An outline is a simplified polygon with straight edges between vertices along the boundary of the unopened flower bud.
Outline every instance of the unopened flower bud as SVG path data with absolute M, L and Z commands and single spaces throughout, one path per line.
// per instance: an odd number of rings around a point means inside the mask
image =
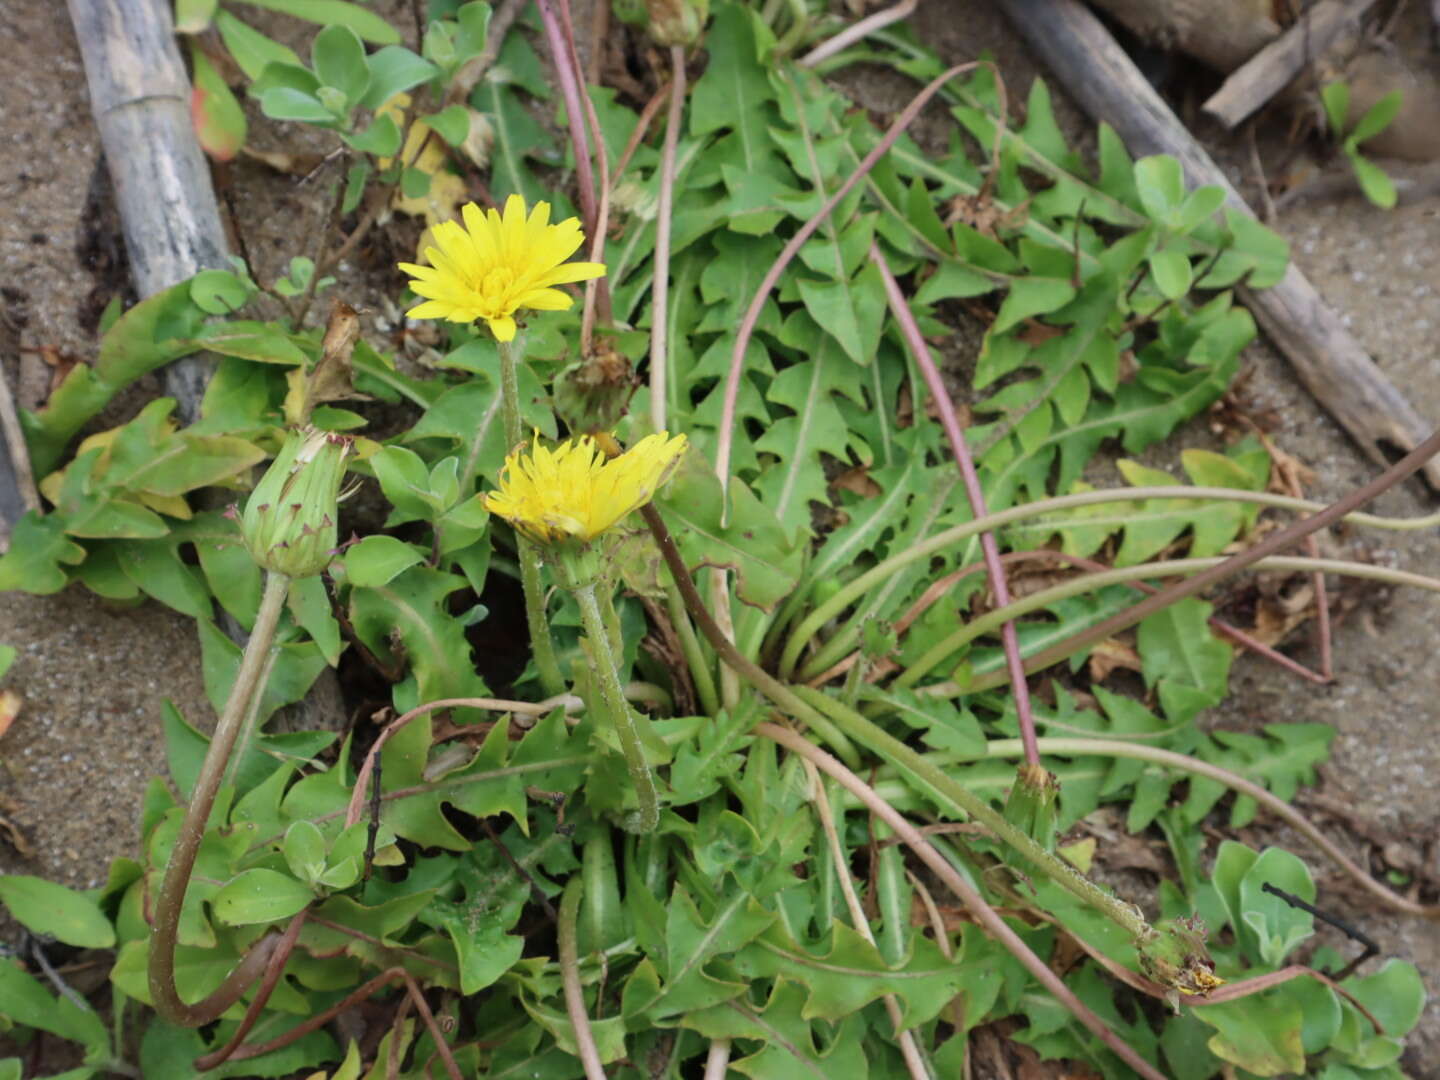
M 240 522 L 242 539 L 255 561 L 264 569 L 297 578 L 321 573 L 330 563 L 337 545 L 338 498 L 347 459 L 352 450 L 351 439 L 330 433 L 311 430 L 291 433 L 272 464 L 247 501 Z
M 650 33 L 660 45 L 670 45 L 693 46 L 698 42 L 709 19 L 709 0 L 646 0 L 650 17 Z

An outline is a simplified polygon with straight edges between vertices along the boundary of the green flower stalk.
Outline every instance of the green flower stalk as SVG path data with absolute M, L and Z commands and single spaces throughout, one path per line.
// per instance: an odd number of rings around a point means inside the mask
M 267 574 L 259 610 L 227 703 L 217 723 L 174 846 L 155 905 L 155 915 L 148 960 L 148 982 L 153 1004 L 162 1017 L 174 1024 L 195 1027 L 215 1021 L 261 975 L 279 938 L 272 933 L 261 939 L 214 993 L 200 1002 L 187 1003 L 180 997 L 175 977 L 175 953 L 182 907 L 208 819 L 247 716 L 265 688 L 270 652 L 292 578 L 317 575 L 329 565 L 336 547 L 339 491 L 352 445 L 348 438 L 311 430 L 291 433 L 276 458 L 247 501 L 239 522 L 243 543 Z
M 635 832 L 650 832 L 658 823 L 658 796 L 641 740 L 638 718 L 625 700 L 605 615 L 595 587 L 604 578 L 607 562 L 607 531 L 631 512 L 649 502 L 673 470 L 686 449 L 686 437 L 660 433 L 646 437 L 628 451 L 609 460 L 594 438 L 572 439 L 551 450 L 536 438 L 528 451 L 516 451 L 507 459 L 498 490 L 485 495 L 485 508 L 510 522 L 522 537 L 541 547 L 552 565 L 558 582 L 577 598 L 592 660 L 592 679 L 600 700 L 588 703 L 612 725 L 637 793 L 640 808 L 626 826 Z
M 425 300 L 408 311 L 409 317 L 441 319 L 458 323 L 485 322 L 499 346 L 503 419 L 508 446 L 515 447 L 523 438 L 517 378 L 516 338 L 520 331 L 517 312 L 569 310 L 574 300 L 558 286 L 604 276 L 604 264 L 567 261 L 583 245 L 584 235 L 577 217 L 550 223 L 550 204 L 542 201 L 527 210 L 523 197 L 510 195 L 502 211 L 484 210 L 472 203 L 461 208 L 462 222 L 444 221 L 432 231 L 436 245 L 425 249 L 428 265 L 398 264 L 412 278 L 411 289 Z M 544 694 L 552 696 L 563 691 L 564 685 L 545 611 L 545 594 L 540 574 L 540 557 L 534 546 L 522 536 L 517 548 L 533 654 Z

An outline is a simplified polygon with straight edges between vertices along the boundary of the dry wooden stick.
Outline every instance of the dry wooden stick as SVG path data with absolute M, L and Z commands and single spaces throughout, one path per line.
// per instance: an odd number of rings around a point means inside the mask
M 1377 0 L 1321 0 L 1306 11 L 1284 32 L 1229 75 L 1221 87 L 1201 107 L 1231 130 L 1264 105 L 1294 80 L 1307 64 L 1325 51 L 1342 32 L 1355 25 Z
M 69 9 L 83 57 L 94 115 L 113 182 L 135 288 L 144 299 L 203 270 L 226 267 L 227 244 L 207 165 L 194 133 L 190 110 L 191 88 L 175 41 L 169 5 L 148 0 L 69 0 Z M 198 418 L 199 407 L 214 360 L 204 353 L 175 361 L 165 370 L 165 392 L 178 400 L 178 416 L 187 424 Z
M 84 62 L 94 116 L 102 141 L 124 233 L 133 283 L 140 298 L 149 297 L 205 269 L 226 269 L 228 248 L 208 166 L 195 135 L 191 113 L 191 87 L 175 41 L 170 4 L 159 0 L 69 0 L 69 9 Z M 177 400 L 177 416 L 184 425 L 198 420 L 205 388 L 217 362 L 211 353 L 197 353 L 169 364 L 164 371 L 164 392 Z M 333 670 L 322 673 L 304 700 L 287 712 L 297 727 L 336 729 L 344 719 Z M 227 614 L 220 623 L 230 637 L 242 642 L 245 631 Z
M 4 372 L 0 370 L 0 555 L 7 550 L 10 530 L 27 509 L 40 510 L 40 502 L 29 460 L 28 452 L 10 388 Z
M 1046 62 L 1072 96 L 1091 115 L 1112 125 L 1135 155 L 1166 153 L 1178 159 L 1191 186 L 1216 185 L 1225 190 L 1228 205 L 1252 217 L 1252 211 L 1213 161 L 1154 90 L 1104 26 L 1079 0 L 1003 0 L 1004 11 L 1035 53 Z M 1240 296 L 1277 348 L 1288 358 L 1302 382 L 1375 463 L 1388 464 L 1395 450 L 1409 452 L 1433 430 L 1391 382 L 1292 261 L 1280 283 L 1266 290 L 1240 289 Z M 1422 471 L 1432 490 L 1440 491 L 1440 463 L 1431 460 Z

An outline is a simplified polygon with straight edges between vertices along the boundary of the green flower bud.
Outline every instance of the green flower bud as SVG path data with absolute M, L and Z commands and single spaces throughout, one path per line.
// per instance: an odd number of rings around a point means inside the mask
M 650 35 L 660 45 L 669 46 L 673 45 L 692 46 L 698 42 L 709 19 L 709 0 L 646 0 Z
M 1054 852 L 1056 835 L 1057 802 L 1060 786 L 1054 776 L 1041 766 L 1022 763 L 1018 768 L 1016 781 L 1009 794 L 1004 811 L 1006 820 L 1020 828 L 1047 851 Z
M 331 563 L 336 546 L 339 491 L 352 445 L 348 438 L 325 432 L 308 430 L 290 433 L 282 449 L 248 499 L 240 521 L 242 539 L 258 566 L 296 579 L 320 573 Z

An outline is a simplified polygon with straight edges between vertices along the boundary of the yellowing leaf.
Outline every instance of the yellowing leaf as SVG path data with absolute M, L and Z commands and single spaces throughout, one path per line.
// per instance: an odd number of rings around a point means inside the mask
M 429 230 L 441 222 L 459 219 L 459 205 L 469 199 L 465 181 L 446 167 L 448 159 L 445 141 L 422 121 L 417 120 L 409 125 L 399 159 L 409 167 L 430 177 L 429 187 L 424 195 L 409 197 L 398 187 L 391 204 L 398 211 L 425 219 L 428 227 L 417 242 L 416 259 L 422 259 L 426 248 L 435 245 Z M 411 101 L 409 94 L 398 94 L 376 111 L 377 119 L 388 114 L 404 131 L 406 111 Z M 394 159 L 382 158 L 378 163 L 382 170 L 388 168 Z

